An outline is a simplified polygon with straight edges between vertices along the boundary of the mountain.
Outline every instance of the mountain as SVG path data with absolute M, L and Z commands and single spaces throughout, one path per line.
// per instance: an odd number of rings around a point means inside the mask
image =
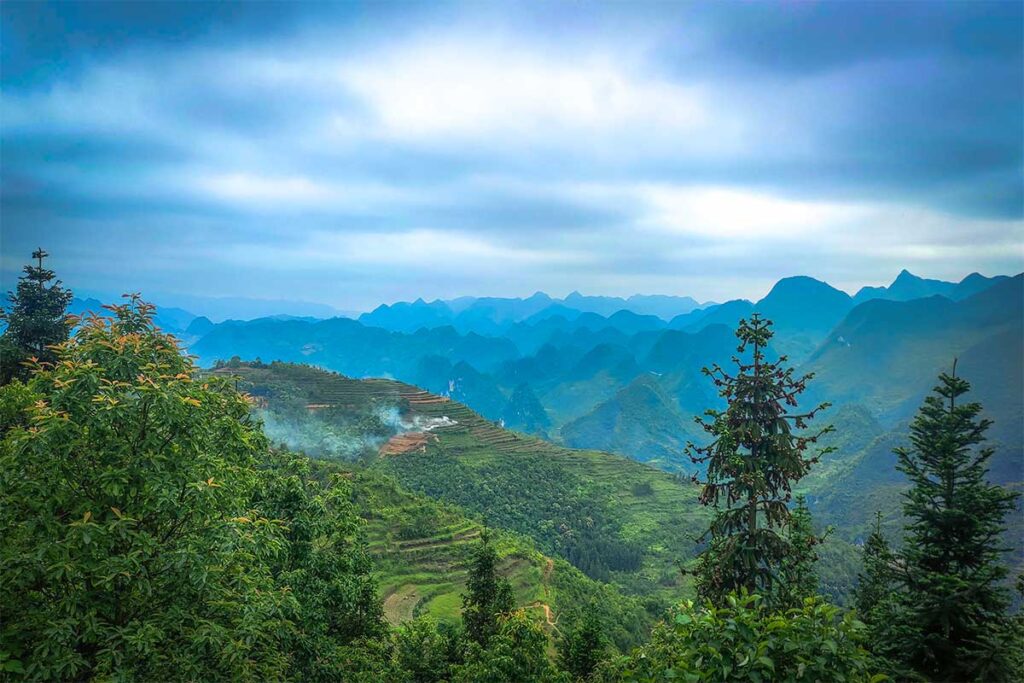
M 989 435 L 1001 448 L 992 462 L 993 476 L 1002 481 L 1024 481 L 1024 455 L 1021 451 L 1024 434 L 1022 359 L 1024 355 L 1024 275 L 1006 279 L 958 302 L 939 296 L 903 302 L 877 299 L 856 306 L 832 332 L 808 361 L 806 370 L 816 373 L 812 388 L 815 397 L 837 403 L 859 403 L 868 407 L 888 426 L 910 418 L 933 387 L 939 372 L 949 372 L 957 358 L 957 372 L 973 384 L 971 400 L 981 401 L 988 416 L 996 421 Z
M 411 303 L 401 302 L 390 305 L 382 305 L 370 312 L 362 314 L 358 318 L 359 322 L 368 327 L 376 327 L 392 331 L 411 333 L 415 332 L 421 328 L 431 328 L 450 325 L 454 316 L 450 308 L 444 302 L 436 301 L 428 304 L 421 299 Z
M 755 305 L 755 310 L 774 323 L 773 345 L 781 353 L 788 356 L 792 362 L 799 363 L 809 356 L 827 334 L 845 315 L 853 306 L 852 298 L 847 294 L 811 277 L 799 276 L 781 279 L 767 295 Z
M 540 436 L 546 436 L 546 432 L 551 426 L 551 422 L 544 408 L 528 384 L 522 383 L 516 387 L 502 413 L 501 418 L 504 427 Z
M 687 441 L 691 439 L 701 440 L 704 435 L 691 418 L 687 419 L 675 406 L 653 375 L 647 374 L 638 378 L 587 414 L 566 424 L 560 431 L 563 442 L 570 447 L 609 451 L 653 464 L 667 471 L 688 471 L 693 470 L 684 452 Z
M 454 364 L 463 361 L 484 372 L 497 367 L 503 362 L 519 356 L 516 346 L 506 339 L 469 334 L 461 335 L 451 327 L 423 328 L 410 335 L 365 326 L 355 320 L 340 318 L 320 321 L 259 319 L 247 322 L 229 322 L 218 324 L 189 349 L 205 365 L 237 355 L 245 358 L 309 363 L 354 376 L 393 376 L 413 378 L 422 357 L 434 355 L 442 356 Z
M 392 380 L 356 380 L 308 367 L 278 363 L 271 366 L 246 366 L 221 371 L 238 377 L 242 389 L 262 399 L 263 413 L 289 421 L 287 433 L 301 438 L 290 446 L 302 449 L 301 439 L 317 439 L 313 426 L 334 425 L 362 445 L 371 444 L 381 455 L 364 457 L 371 471 L 391 476 L 405 489 L 458 507 L 495 528 L 528 537 L 541 552 L 570 563 L 591 578 L 606 581 L 623 592 L 668 600 L 690 591 L 690 578 L 680 573 L 677 562 L 693 559 L 699 547 L 692 540 L 708 522 L 709 511 L 697 502 L 697 487 L 687 481 L 621 456 L 595 451 L 573 450 L 501 428 L 460 403 Z M 361 425 L 372 426 L 374 413 L 390 417 L 373 428 L 373 438 L 358 433 Z
M 955 300 L 960 300 L 980 292 L 997 283 L 1007 279 L 1007 276 L 986 277 L 975 272 L 967 276 L 958 283 L 921 278 L 903 269 L 889 287 L 864 287 L 854 296 L 854 302 L 858 304 L 873 299 L 882 299 L 898 301 L 906 301 L 938 295 Z
M 673 318 L 669 324 L 669 328 L 694 332 L 711 325 L 719 324 L 726 325 L 734 329 L 741 318 L 749 317 L 754 309 L 753 303 L 746 300 L 738 299 L 696 310 Z
M 157 326 L 166 331 L 183 337 L 190 324 L 196 317 L 193 313 L 179 308 L 158 306 L 155 311 L 154 320 Z M 112 315 L 110 311 L 104 308 L 104 303 L 94 298 L 82 298 L 74 297 L 66 309 L 68 314 L 80 316 L 91 313 L 105 316 Z M 121 304 L 124 299 L 117 299 L 115 303 Z

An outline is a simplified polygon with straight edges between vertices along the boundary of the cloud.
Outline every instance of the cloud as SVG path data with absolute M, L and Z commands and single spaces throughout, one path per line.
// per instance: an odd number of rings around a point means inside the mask
M 339 70 L 339 81 L 365 103 L 386 135 L 401 139 L 468 138 L 475 140 L 512 134 L 520 139 L 492 138 L 498 144 L 521 144 L 522 138 L 558 137 L 567 132 L 612 133 L 626 129 L 649 128 L 677 135 L 707 124 L 709 114 L 700 89 L 627 71 L 609 55 L 594 56 L 569 54 L 543 57 L 522 49 L 520 45 L 476 41 L 457 34 L 434 36 L 413 46 L 382 50 L 345 65 Z
M 882 283 L 904 266 L 938 278 L 1023 269 L 1024 69 L 1018 7 L 931 3 L 893 8 L 884 21 L 868 4 L 706 5 L 591 5 L 586 13 L 567 4 L 493 5 L 241 7 L 231 12 L 182 5 L 147 17 L 121 3 L 103 13 L 5 3 L 5 24 L 0 233 L 5 251 L 0 273 L 10 289 L 21 254 L 45 241 L 65 279 L 81 286 L 321 299 L 342 308 L 369 307 L 384 300 L 465 294 L 665 291 L 715 299 L 758 296 L 775 278 L 800 272 L 856 286 Z

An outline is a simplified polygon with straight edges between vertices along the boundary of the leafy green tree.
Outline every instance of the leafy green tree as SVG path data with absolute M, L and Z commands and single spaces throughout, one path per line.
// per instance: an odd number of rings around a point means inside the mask
M 490 541 L 490 533 L 485 529 L 473 559 L 467 584 L 468 591 L 463 597 L 463 621 L 468 638 L 483 647 L 487 648 L 489 639 L 498 629 L 500 615 L 511 612 L 515 606 L 511 584 L 497 573 L 498 556 Z
M 796 496 L 796 505 L 792 512 L 786 531 L 786 539 L 789 549 L 780 562 L 771 602 L 781 607 L 798 607 L 804 600 L 817 594 L 819 586 L 816 564 L 818 558 L 816 547 L 824 541 L 824 537 L 819 537 L 814 533 L 812 517 L 804 496 Z
M 406 623 L 399 627 L 396 633 L 396 659 L 402 678 L 412 683 L 432 683 L 449 679 L 450 663 L 447 657 L 447 650 L 444 635 L 439 629 L 437 623 L 430 619 L 421 617 Z
M 704 560 L 698 563 L 697 585 L 701 595 L 717 601 L 738 588 L 770 594 L 777 568 L 791 548 L 782 530 L 790 524 L 791 484 L 803 477 L 821 454 L 808 458 L 806 451 L 829 427 L 810 434 L 799 433 L 827 403 L 802 413 L 792 412 L 812 375 L 796 377 L 783 356 L 772 362 L 765 353 L 772 337 L 771 322 L 754 313 L 750 320 L 741 320 L 736 335 L 740 341 L 737 351 L 745 358 L 734 357 L 736 374 L 728 374 L 718 364 L 704 370 L 728 405 L 725 410 L 709 410 L 704 414 L 711 420 L 697 419 L 713 439 L 705 446 L 688 445 L 687 450 L 694 464 L 706 465 L 706 479 L 700 498 L 702 504 L 715 506 L 716 515 L 709 529 L 711 541 Z
M 391 657 L 384 642 L 389 636 L 375 582 L 371 575 L 372 565 L 361 540 L 361 521 L 352 500 L 352 487 L 350 481 L 303 456 L 281 451 L 270 452 L 263 466 L 261 482 L 254 504 L 259 513 L 284 525 L 285 551 L 272 558 L 270 566 L 278 586 L 291 592 L 297 604 L 292 620 L 296 627 L 289 635 L 286 647 L 293 654 L 288 675 L 298 680 L 309 681 L 357 680 L 361 677 L 373 677 L 381 672 L 380 664 Z
M 181 354 L 174 339 L 153 328 L 151 307 L 136 299 L 114 309 L 114 318 L 91 317 L 73 338 L 55 348 L 56 365 L 35 364 L 27 386 L 12 383 L 0 393 L 0 482 L 0 564 L 0 649 L 32 679 L 176 680 L 264 680 L 281 678 L 288 668 L 288 653 L 282 646 L 291 635 L 296 599 L 276 582 L 269 568 L 287 548 L 281 526 L 250 507 L 259 478 L 256 463 L 266 444 L 244 398 L 218 379 L 198 379 L 190 359 Z
M 874 683 L 887 679 L 883 675 L 872 674 L 870 656 L 863 646 L 865 626 L 850 615 L 816 597 L 808 600 L 801 607 L 781 612 L 768 606 L 758 595 L 729 594 L 720 608 L 708 603 L 700 607 L 688 600 L 670 614 L 668 620 L 656 627 L 649 643 L 600 671 L 602 681 L 657 681 L 672 680 L 715 683 L 785 681 L 796 683 Z
M 8 325 L 0 341 L 0 384 L 6 384 L 15 378 L 26 379 L 29 371 L 21 364 L 32 356 L 41 362 L 52 363 L 56 357 L 50 346 L 67 341 L 72 324 L 66 314 L 66 310 L 73 296 L 69 290 L 64 289 L 60 280 L 54 281 L 56 273 L 43 267 L 43 259 L 49 255 L 39 247 L 31 256 L 39 262 L 36 266 L 25 266 L 23 275 L 19 280 L 16 291 L 8 294 L 9 310 L 0 310 L 0 319 Z
M 995 450 L 983 443 L 991 421 L 980 417 L 982 405 L 961 399 L 970 389 L 970 383 L 956 375 L 956 363 L 951 374 L 942 373 L 932 395 L 928 396 L 910 427 L 910 448 L 897 448 L 898 469 L 906 474 L 912 486 L 905 496 L 904 513 L 908 521 L 903 554 L 905 595 L 902 617 L 907 627 L 898 648 L 907 664 L 931 681 L 975 681 L 996 650 L 1005 646 L 993 641 L 992 635 L 1004 629 L 1010 600 L 1007 590 L 1000 585 L 1008 571 L 1000 561 L 1005 549 L 1000 542 L 1005 515 L 1013 509 L 1017 494 L 987 483 L 988 462 Z M 988 670 L 985 680 L 1009 679 L 1009 672 Z
M 453 683 L 477 683 L 485 681 L 489 683 L 567 683 L 567 677 L 557 670 L 547 655 L 547 636 L 541 627 L 529 619 L 521 609 L 503 614 L 497 619 L 496 630 L 492 633 L 486 649 L 475 642 L 470 643 L 465 663 L 454 668 Z
M 577 680 L 587 680 L 597 667 L 609 654 L 609 643 L 593 603 L 585 607 L 581 616 L 569 629 L 567 634 L 562 637 L 558 644 L 558 661 L 561 668 L 570 674 Z

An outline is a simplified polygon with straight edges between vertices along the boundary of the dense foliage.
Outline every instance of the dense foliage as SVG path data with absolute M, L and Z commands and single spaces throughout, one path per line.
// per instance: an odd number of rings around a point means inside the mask
M 870 657 L 863 645 L 865 627 L 849 613 L 842 614 L 839 609 L 815 598 L 807 599 L 802 606 L 781 612 L 770 608 L 758 595 L 729 594 L 719 608 L 709 602 L 699 606 L 688 600 L 672 612 L 666 622 L 654 630 L 650 643 L 611 665 L 602 673 L 605 681 L 629 681 L 748 682 L 791 681 L 797 683 L 853 683 L 885 680 L 884 676 L 872 675 Z
M 737 333 L 739 354 L 749 354 L 749 359 L 733 358 L 738 371 L 733 376 L 717 365 L 704 369 L 728 405 L 724 410 L 707 410 L 709 421 L 701 422 L 713 440 L 705 446 L 688 446 L 694 462 L 707 466 L 707 478 L 700 499 L 703 504 L 715 506 L 716 516 L 709 529 L 712 540 L 707 559 L 700 564 L 699 593 L 715 601 L 740 588 L 771 594 L 778 566 L 794 546 L 781 531 L 791 523 L 789 504 L 792 484 L 806 474 L 814 460 L 804 453 L 827 429 L 808 435 L 798 434 L 826 403 L 803 413 L 793 412 L 810 376 L 795 378 L 793 369 L 785 366 L 785 357 L 770 362 L 765 351 L 773 335 L 770 322 L 754 314 L 749 321 L 741 320 Z
M 903 600 L 896 617 L 903 628 L 896 633 L 902 661 L 931 681 L 1008 680 L 1009 672 L 993 665 L 1008 645 L 1001 636 L 1011 598 L 1000 582 L 1008 573 L 999 556 L 1006 550 L 999 542 L 1006 515 L 1014 508 L 1015 494 L 987 482 L 988 463 L 995 451 L 983 443 L 991 421 L 981 418 L 982 405 L 962 400 L 971 385 L 955 373 L 955 363 L 952 374 L 942 374 L 933 394 L 929 396 L 911 425 L 910 448 L 898 448 L 899 468 L 912 482 L 903 510 L 908 522 L 902 560 Z
M 0 505 L 4 510 L 0 540 L 4 618 L 1 631 L 5 647 L 32 677 L 62 679 L 108 676 L 149 680 L 175 670 L 184 678 L 279 677 L 289 664 L 280 647 L 291 627 L 287 615 L 296 609 L 294 597 L 274 580 L 270 564 L 287 548 L 281 525 L 251 507 L 260 482 L 256 464 L 266 444 L 245 400 L 223 383 L 195 382 L 190 361 L 180 353 L 173 338 L 160 334 L 149 321 L 152 308 L 135 300 L 114 310 L 115 319 L 91 317 L 74 338 L 57 348 L 55 365 L 37 365 L 27 386 L 16 382 L 4 388 L 0 450 Z
M 32 357 L 41 362 L 53 362 L 56 353 L 49 347 L 67 341 L 72 322 L 65 314 L 73 295 L 71 291 L 65 289 L 52 271 L 43 267 L 43 259 L 49 255 L 39 247 L 31 256 L 39 262 L 36 266 L 29 265 L 24 267 L 24 275 L 19 279 L 16 292 L 8 294 L 9 307 L 0 311 L 0 321 L 7 325 L 0 339 L 0 385 L 5 384 L 15 377 L 26 379 L 29 372 L 23 363 Z

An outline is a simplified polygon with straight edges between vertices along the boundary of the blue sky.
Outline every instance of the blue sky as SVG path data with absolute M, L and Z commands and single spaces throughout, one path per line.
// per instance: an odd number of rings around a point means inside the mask
M 902 267 L 924 276 L 957 279 L 972 271 L 1006 273 L 1024 270 L 1024 19 L 1021 2 L 600 3 L 570 2 L 431 4 L 218 3 L 2 4 L 2 207 L 0 273 L 8 290 L 31 249 L 42 243 L 66 284 L 88 291 L 303 299 L 354 310 L 397 299 L 582 291 L 595 294 L 674 293 L 705 299 L 759 298 L 778 277 L 805 273 L 846 289 L 889 282 Z

